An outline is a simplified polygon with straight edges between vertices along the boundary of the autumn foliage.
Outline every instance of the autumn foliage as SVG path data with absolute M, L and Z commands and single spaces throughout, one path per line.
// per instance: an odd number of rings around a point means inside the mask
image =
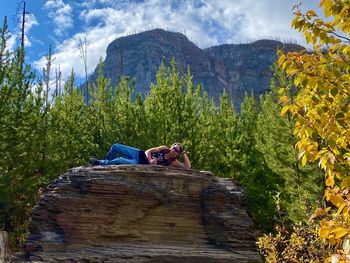
M 320 218 L 318 232 L 319 238 L 334 247 L 332 257 L 327 258 L 325 262 L 347 262 L 350 256 L 350 134 L 350 10 L 350 0 L 322 0 L 319 5 L 324 11 L 326 19 L 322 19 L 312 10 L 302 13 L 299 5 L 294 8 L 295 18 L 292 23 L 293 27 L 301 32 L 305 37 L 307 42 L 313 45 L 313 52 L 302 51 L 284 54 L 280 51 L 278 64 L 293 81 L 299 93 L 293 99 L 287 96 L 281 96 L 280 101 L 283 106 L 281 113 L 290 112 L 296 121 L 294 132 L 298 138 L 296 146 L 300 153 L 299 157 L 304 165 L 308 162 L 317 162 L 319 166 L 324 172 L 326 189 L 324 193 L 325 206 L 315 211 L 311 219 Z M 280 93 L 287 93 L 286 89 L 282 86 Z
M 275 234 L 269 234 L 259 239 L 258 245 L 260 248 L 260 252 L 264 257 L 267 262 L 275 263 L 284 262 L 294 262 L 313 263 L 320 262 L 322 258 L 327 258 L 331 253 L 330 247 L 319 239 L 315 229 L 314 223 L 312 223 L 307 225 L 297 224 L 290 230 L 283 226 L 276 226 Z

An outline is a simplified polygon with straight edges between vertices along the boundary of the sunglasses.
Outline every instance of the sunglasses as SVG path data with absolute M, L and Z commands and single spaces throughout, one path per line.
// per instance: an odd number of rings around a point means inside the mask
M 170 149 L 173 150 L 178 153 L 182 153 L 181 152 L 176 146 L 174 146 Z

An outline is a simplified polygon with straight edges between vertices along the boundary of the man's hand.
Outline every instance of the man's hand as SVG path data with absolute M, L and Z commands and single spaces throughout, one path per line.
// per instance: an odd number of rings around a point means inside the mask
M 152 158 L 150 161 L 150 164 L 153 165 L 157 165 L 157 159 L 156 158 Z

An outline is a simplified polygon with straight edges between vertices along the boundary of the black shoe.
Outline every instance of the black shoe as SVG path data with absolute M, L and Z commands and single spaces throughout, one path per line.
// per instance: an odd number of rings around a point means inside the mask
M 90 164 L 95 165 L 100 165 L 100 160 L 99 160 L 95 158 L 90 158 L 89 161 Z

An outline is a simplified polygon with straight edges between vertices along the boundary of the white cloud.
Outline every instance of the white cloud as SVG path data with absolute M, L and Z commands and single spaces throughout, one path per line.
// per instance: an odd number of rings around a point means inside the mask
M 262 1 L 250 0 L 149 0 L 142 1 L 138 0 L 120 0 L 116 1 L 106 0 L 89 0 L 74 7 L 80 7 L 80 14 L 79 18 L 84 24 L 84 32 L 80 32 L 65 40 L 55 49 L 55 64 L 60 66 L 64 78 L 68 76 L 73 67 L 78 76 L 83 77 L 85 73 L 78 46 L 79 38 L 87 40 L 88 71 L 91 73 L 96 66 L 100 57 L 104 57 L 107 46 L 113 40 L 118 37 L 140 32 L 151 29 L 158 28 L 185 33 L 189 39 L 202 48 L 225 43 L 245 43 L 264 38 L 276 38 L 285 41 L 294 40 L 301 44 L 305 44 L 301 35 L 290 27 L 293 18 L 292 7 L 299 0 L 266 0 Z M 73 25 L 72 16 L 72 8 L 61 0 L 48 0 L 45 5 L 56 23 L 63 23 L 59 29 L 61 33 Z M 315 0 L 306 2 L 306 7 L 315 9 L 317 4 Z M 36 62 L 37 67 L 42 68 L 43 60 Z M 102 5 L 104 8 L 95 8 Z M 64 23 L 65 18 L 69 23 Z
M 24 43 L 25 47 L 31 47 L 32 45 L 31 39 L 29 36 L 29 31 L 35 26 L 39 25 L 39 24 L 35 16 L 31 13 L 27 13 L 25 17 L 24 30 Z M 17 17 L 18 27 L 18 31 L 16 35 L 10 34 L 10 37 L 7 42 L 8 50 L 14 50 L 16 47 L 17 42 L 20 41 L 22 32 L 21 30 L 22 26 L 22 14 L 18 14 Z
M 54 57 L 53 68 L 57 68 L 59 66 L 62 73 L 62 77 L 64 80 L 68 77 L 71 72 L 73 68 L 78 77 L 84 77 L 85 75 L 84 65 L 79 46 L 79 39 L 86 39 L 87 47 L 87 52 L 88 72 L 92 73 L 98 62 L 101 56 L 103 58 L 106 50 L 106 45 L 115 39 L 118 36 L 112 31 L 107 28 L 93 28 L 89 32 L 77 34 L 71 38 L 64 41 L 59 45 L 57 47 L 52 57 Z M 34 62 L 34 67 L 38 69 L 45 67 L 46 61 L 44 56 L 38 61 Z
M 31 28 L 35 26 L 39 25 L 39 24 L 36 18 L 33 14 L 30 14 L 26 16 L 25 25 L 25 39 L 24 43 L 26 47 L 30 47 L 31 46 L 31 42 L 29 38 L 28 37 L 28 33 Z
M 114 0 L 98 0 L 98 2 L 100 2 L 102 4 L 113 4 Z
M 65 4 L 62 0 L 49 0 L 45 3 L 44 8 L 49 11 L 48 15 L 53 21 L 55 25 L 54 33 L 59 36 L 66 35 L 66 31 L 73 27 L 72 8 L 69 4 Z
M 15 49 L 17 39 L 16 38 L 14 35 L 10 35 L 10 37 L 8 39 L 6 43 L 7 45 L 7 50 L 11 52 Z

